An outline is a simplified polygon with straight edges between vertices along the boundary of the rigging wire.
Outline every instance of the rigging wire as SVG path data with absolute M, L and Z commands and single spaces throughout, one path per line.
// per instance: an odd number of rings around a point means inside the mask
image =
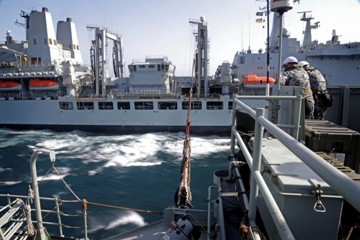
M 69 185 L 61 175 L 57 169 L 54 165 L 52 165 L 44 176 L 40 182 L 43 181 L 43 180 L 48 173 L 53 169 L 60 178 L 66 187 L 72 194 L 76 199 L 79 202 L 91 205 L 117 209 L 130 210 L 134 211 L 139 212 L 154 214 L 159 215 L 163 215 L 163 212 L 157 211 L 149 210 L 134 208 L 120 206 L 93 202 L 85 200 L 81 200 L 71 188 Z M 61 204 L 62 202 L 59 198 L 59 203 Z M 44 218 L 46 217 L 45 215 Z
M 135 208 L 126 207 L 113 205 L 100 203 L 86 201 L 87 204 L 91 205 L 104 207 L 111 208 L 127 210 L 131 210 L 133 211 L 147 213 L 159 215 L 163 215 L 163 212 L 150 210 L 147 210 Z

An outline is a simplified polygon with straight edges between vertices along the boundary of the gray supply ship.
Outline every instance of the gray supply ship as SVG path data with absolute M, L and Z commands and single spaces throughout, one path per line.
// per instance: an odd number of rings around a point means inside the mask
M 135 61 L 129 64 L 129 77 L 124 77 L 123 48 L 121 36 L 101 27 L 91 26 L 86 27 L 95 34 L 91 50 L 91 67 L 83 66 L 75 25 L 70 18 L 58 22 L 56 35 L 51 15 L 46 7 L 41 11 L 33 11 L 29 14 L 23 12 L 21 16 L 25 19 L 26 35 L 27 40 L 17 43 L 12 39 L 11 32 L 7 31 L 6 42 L 0 46 L 0 125 L 4 127 L 41 129 L 106 131 L 124 133 L 130 133 L 152 131 L 183 131 L 190 87 L 194 87 L 196 99 L 192 103 L 191 107 L 194 111 L 192 119 L 193 131 L 199 133 L 219 133 L 228 131 L 231 119 L 230 82 L 212 81 L 208 78 L 208 39 L 207 25 L 203 17 L 199 20 L 190 20 L 190 24 L 196 24 L 198 31 L 194 33 L 198 46 L 194 55 L 193 77 L 175 78 L 175 67 L 166 56 L 148 57 L 143 61 Z M 108 73 L 113 66 L 114 74 Z
M 150 194 L 144 198 L 138 196 L 141 187 L 131 195 L 121 195 L 134 200 L 132 206 L 140 206 L 136 208 L 103 203 L 110 199 L 99 197 L 96 202 L 88 196 L 81 199 L 79 193 L 71 188 L 79 178 L 92 177 L 85 175 L 76 175 L 66 178 L 59 171 L 63 163 L 56 160 L 56 152 L 45 149 L 35 149 L 30 159 L 31 173 L 31 185 L 28 190 L 26 183 L 21 193 L 0 193 L 0 239 L 39 239 L 43 240 L 58 239 L 99 239 L 92 236 L 100 228 L 91 224 L 91 219 L 95 219 L 99 222 L 106 222 L 108 215 L 121 215 L 122 211 L 135 211 L 141 213 L 162 215 L 160 219 L 140 227 L 124 231 L 121 225 L 102 238 L 107 240 L 120 239 L 143 239 L 180 240 L 191 239 L 195 240 L 282 239 L 311 240 L 316 239 L 358 239 L 360 235 L 358 230 L 360 215 L 360 175 L 346 165 L 356 166 L 359 171 L 360 147 L 360 136 L 358 132 L 332 125 L 327 121 L 302 122 L 304 115 L 298 114 L 301 107 L 301 98 L 291 95 L 302 90 L 297 87 L 284 87 L 279 94 L 271 96 L 235 95 L 233 103 L 236 108 L 249 115 L 253 121 L 254 133 L 246 134 L 237 130 L 240 125 L 244 125 L 248 121 L 235 121 L 236 109 L 232 110 L 233 125 L 231 128 L 230 155 L 221 157 L 227 164 L 213 173 L 213 182 L 210 186 L 199 189 L 190 188 L 190 179 L 199 173 L 194 169 L 190 170 L 191 162 L 190 139 L 191 116 L 194 111 L 190 109 L 186 124 L 182 163 L 178 188 L 174 190 L 174 200 L 161 212 L 140 208 L 147 206 L 146 201 L 165 197 L 161 194 Z M 56 187 L 40 184 L 43 178 L 37 175 L 37 165 L 47 175 L 58 176 L 64 188 L 60 188 L 56 181 L 51 181 Z M 270 107 L 272 100 L 278 100 L 281 106 L 280 117 L 275 124 L 270 121 L 274 108 Z M 192 198 L 191 189 L 206 194 L 206 206 L 199 208 L 194 207 L 202 200 Z M 339 153 L 341 146 L 347 151 L 344 163 L 326 152 Z M 105 185 L 105 181 L 93 186 L 92 193 Z M 157 178 L 161 179 L 162 184 L 169 184 L 168 179 L 160 174 Z M 120 182 L 111 192 L 122 191 Z M 130 181 L 146 181 L 146 177 L 141 176 Z M 327 129 L 322 133 L 316 133 L 310 129 Z M 306 127 L 307 137 L 299 133 Z M 197 176 L 195 181 L 201 181 L 204 176 Z M 2 160 L 16 161 L 16 157 Z M 116 226 L 117 219 L 109 221 Z M 163 188 L 158 183 L 154 188 Z M 209 169 L 208 164 L 200 167 Z M 117 181 L 111 178 L 106 181 Z M 121 182 L 125 179 L 117 178 Z M 44 154 L 50 157 L 40 156 Z M 93 210 L 100 208 L 98 212 Z

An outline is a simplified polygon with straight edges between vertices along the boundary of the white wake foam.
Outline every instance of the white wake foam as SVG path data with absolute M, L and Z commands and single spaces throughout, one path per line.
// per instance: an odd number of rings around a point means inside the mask
M 109 224 L 105 227 L 105 231 L 106 230 L 112 229 L 121 225 L 131 224 L 135 224 L 137 226 L 143 226 L 147 224 L 142 216 L 136 212 L 129 212 L 129 214 L 120 217 L 114 220 Z
M 0 182 L 0 186 L 10 186 L 15 185 L 21 183 L 21 181 L 7 181 L 5 182 Z
M 125 135 L 109 136 L 81 135 L 73 132 L 67 134 L 59 135 L 43 141 L 36 144 L 35 148 L 44 148 L 56 150 L 58 156 L 64 159 L 74 159 L 81 160 L 83 164 L 98 163 L 103 161 L 103 165 L 89 171 L 88 175 L 92 176 L 103 171 L 106 168 L 131 167 L 148 167 L 161 165 L 163 161 L 169 161 L 158 158 L 165 155 L 170 157 L 171 161 L 181 161 L 183 152 L 184 133 L 150 133 L 139 135 Z M 191 136 L 191 157 L 198 158 L 220 152 L 228 152 L 230 139 L 222 137 L 214 136 L 201 137 L 199 136 Z

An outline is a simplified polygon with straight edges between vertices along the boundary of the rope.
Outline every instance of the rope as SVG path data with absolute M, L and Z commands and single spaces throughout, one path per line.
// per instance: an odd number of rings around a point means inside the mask
M 112 205 L 105 204 L 92 202 L 87 202 L 87 204 L 97 206 L 105 207 L 109 208 L 113 208 L 127 210 L 131 210 L 139 212 L 149 213 L 159 215 L 163 215 L 163 213 L 158 211 L 146 210 L 134 208 L 125 207 Z
M 39 180 L 36 186 L 39 186 L 43 181 L 45 177 L 49 174 L 53 167 L 52 165 L 47 171 L 43 177 L 42 177 L 40 181 Z
M 193 214 L 187 213 L 186 212 L 185 216 L 190 216 L 192 217 L 192 221 L 193 219 L 199 227 L 212 239 L 215 239 L 215 236 L 211 235 L 212 234 L 208 232 L 207 229 L 206 230 L 203 226 Z M 188 220 L 191 222 L 189 219 Z
M 81 200 L 70 187 L 65 181 L 58 171 L 54 165 L 53 168 L 60 178 L 67 188 L 73 195 L 77 200 L 81 201 Z
M 242 136 L 246 136 L 253 137 L 254 135 L 254 133 L 246 133 L 239 130 L 236 131 Z
M 82 201 L 82 206 L 84 207 L 84 203 L 86 208 L 86 203 L 92 205 L 100 206 L 104 207 L 120 209 L 137 211 L 138 212 L 150 213 L 160 215 L 164 214 L 161 212 L 154 211 L 150 210 L 147 210 L 132 208 L 118 206 L 105 204 L 100 203 L 90 202 L 86 201 L 85 203 L 83 202 Z M 62 177 L 54 165 L 54 169 L 61 179 L 67 188 L 74 196 L 78 201 L 81 201 L 81 200 L 70 187 Z
M 184 232 L 182 228 L 181 227 L 177 227 L 179 226 L 174 222 L 176 221 L 172 221 L 171 224 L 172 227 L 178 231 L 179 231 L 183 234 L 184 234 L 185 237 L 190 240 L 190 238 L 188 234 Z
M 104 204 L 92 202 L 85 201 L 85 202 L 80 199 L 66 182 L 57 169 L 53 164 L 51 167 L 44 176 L 40 182 L 48 175 L 51 169 L 53 169 L 57 174 L 60 178 L 66 187 L 73 195 L 79 202 L 82 202 L 82 207 L 85 208 L 83 207 L 87 208 L 86 205 L 87 204 L 93 205 L 96 206 L 100 206 L 104 207 L 120 209 L 127 210 L 131 210 L 139 212 L 154 214 L 159 215 L 163 215 L 163 213 L 158 211 L 147 210 L 132 208 L 119 206 Z M 33 190 L 29 189 L 29 197 L 31 200 L 32 191 Z M 44 218 L 46 217 L 45 215 Z
M 190 188 L 190 177 L 191 173 L 190 156 L 191 149 L 190 142 L 190 133 L 191 121 L 190 117 L 192 100 L 192 96 L 193 90 L 192 85 L 189 91 L 189 97 L 187 114 L 186 121 L 186 133 L 184 138 L 183 153 L 183 157 L 180 178 L 180 185 L 178 189 L 176 206 L 182 208 L 192 208 L 192 203 L 191 205 L 192 197 L 192 196 Z
M 34 236 L 35 232 L 35 229 L 31 220 L 31 209 L 30 204 L 26 203 L 25 206 L 26 225 L 26 229 L 28 233 L 30 236 Z
M 81 200 L 70 187 L 65 181 L 56 168 L 54 164 L 56 163 L 53 162 L 51 167 L 47 170 L 46 174 L 42 177 L 40 181 L 38 181 L 37 186 L 39 186 L 47 175 L 49 174 L 52 169 L 55 171 L 62 181 L 67 188 L 73 195 L 77 200 L 81 201 Z M 33 190 L 29 188 L 29 198 L 30 196 L 30 189 L 31 191 L 31 196 L 32 194 L 31 198 L 33 198 L 33 194 L 32 192 Z

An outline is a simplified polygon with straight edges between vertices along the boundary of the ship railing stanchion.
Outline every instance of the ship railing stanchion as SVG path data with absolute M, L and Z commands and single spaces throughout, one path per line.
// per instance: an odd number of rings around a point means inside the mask
M 59 231 L 59 235 L 62 237 L 64 237 L 62 229 L 62 225 L 61 216 L 60 210 L 59 199 L 57 198 L 53 199 L 55 200 L 56 210 L 58 221 Z
M 261 161 L 261 148 L 264 129 L 261 124 L 257 121 L 258 117 L 263 116 L 264 116 L 264 109 L 256 109 L 255 133 L 254 143 L 253 158 L 253 163 L 251 167 L 252 171 L 252 172 L 259 171 L 260 171 Z M 249 215 L 249 221 L 252 226 L 255 225 L 256 213 L 256 206 L 257 208 L 256 200 L 258 197 L 259 191 L 259 187 L 256 182 L 254 177 L 253 175 L 251 179 L 250 196 L 250 201 L 248 217 Z
M 30 162 L 31 166 L 32 186 L 34 191 L 34 198 L 35 212 L 37 224 L 37 232 L 35 236 L 35 240 L 46 240 L 50 239 L 50 238 L 45 229 L 43 225 L 42 215 L 41 210 L 40 197 L 38 184 L 37 175 L 36 163 L 38 155 L 42 154 L 43 152 L 39 150 L 35 150 L 32 155 L 31 158 Z M 54 157 L 54 152 L 50 151 L 50 158 L 52 158 L 52 154 Z
M 83 199 L 82 204 L 83 211 L 84 223 L 84 239 L 86 240 L 90 239 L 88 237 L 88 232 L 87 217 L 87 200 L 85 199 Z
M 211 196 L 212 195 L 211 192 L 212 189 L 217 189 L 217 187 L 215 186 L 209 186 L 208 189 L 208 207 L 207 224 L 207 232 L 210 233 L 211 231 L 211 206 L 213 203 Z M 207 238 L 207 240 L 210 240 L 210 236 L 208 233 Z
M 237 105 L 235 99 L 237 98 L 234 98 L 233 100 L 232 109 L 233 107 L 232 112 L 232 128 L 236 128 L 236 107 Z M 232 154 L 234 153 L 235 145 L 235 136 L 233 132 L 231 130 L 231 146 L 230 153 Z
M 292 104 L 294 111 L 293 110 L 294 117 L 293 115 L 294 122 L 294 126 L 295 126 L 292 130 L 292 135 L 295 139 L 299 140 L 299 132 L 301 121 L 302 103 L 302 97 L 301 95 L 297 95 L 295 100 L 292 101 L 293 105 Z

